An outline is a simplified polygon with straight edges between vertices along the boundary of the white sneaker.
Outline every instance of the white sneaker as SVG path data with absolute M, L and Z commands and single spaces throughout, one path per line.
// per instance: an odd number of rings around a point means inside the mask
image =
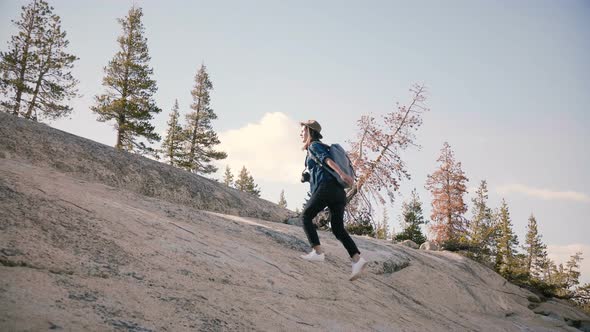
M 325 257 L 324 253 L 318 254 L 317 254 L 315 250 L 312 250 L 311 252 L 305 255 L 303 255 L 299 256 L 303 259 L 308 261 L 312 261 L 323 262 Z
M 366 266 L 367 262 L 364 258 L 360 257 L 359 261 L 355 263 L 352 263 L 352 272 L 351 276 L 349 280 L 352 281 L 358 279 Z

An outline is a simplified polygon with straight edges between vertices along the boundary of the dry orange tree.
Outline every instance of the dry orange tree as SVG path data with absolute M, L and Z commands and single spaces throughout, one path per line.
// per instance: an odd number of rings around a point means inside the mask
M 463 215 L 466 212 L 467 208 L 463 198 L 467 192 L 466 183 L 468 179 L 461 168 L 461 162 L 457 162 L 449 144 L 445 142 L 441 150 L 441 154 L 437 161 L 441 164 L 430 176 L 429 174 L 426 183 L 426 188 L 431 192 L 432 196 L 431 231 L 433 232 L 435 241 L 441 243 L 448 241 L 458 241 L 466 232 L 466 221 Z
M 408 105 L 400 105 L 398 102 L 395 110 L 382 116 L 378 119 L 369 115 L 362 116 L 358 123 L 358 132 L 357 137 L 354 141 L 350 142 L 352 147 L 349 155 L 356 171 L 358 180 L 355 185 L 347 194 L 349 205 L 348 212 L 354 217 L 363 212 L 372 215 L 375 203 L 382 205 L 388 201 L 394 203 L 395 193 L 399 188 L 400 182 L 404 179 L 409 179 L 410 175 L 400 153 L 410 147 L 420 147 L 416 143 L 416 132 L 422 124 L 422 114 L 430 109 L 425 106 L 426 96 L 426 86 L 416 84 L 409 90 L 412 96 Z

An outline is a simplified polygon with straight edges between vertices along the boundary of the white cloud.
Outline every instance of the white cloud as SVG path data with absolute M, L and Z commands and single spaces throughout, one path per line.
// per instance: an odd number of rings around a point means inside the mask
M 504 195 L 514 193 L 524 194 L 525 195 L 546 200 L 566 200 L 584 202 L 590 202 L 590 196 L 586 194 L 578 192 L 570 191 L 557 191 L 546 189 L 535 188 L 519 184 L 510 184 L 497 187 L 496 192 L 499 194 Z
M 580 284 L 589 283 L 590 281 L 590 245 L 586 244 L 571 244 L 567 245 L 547 245 L 548 257 L 551 259 L 558 265 L 561 263 L 565 265 L 568 259 L 577 252 L 582 252 L 583 261 L 580 264 L 580 270 L 581 274 L 580 279 Z
M 221 142 L 218 150 L 225 151 L 229 157 L 217 163 L 222 175 L 227 164 L 231 169 L 235 177 L 244 165 L 257 182 L 261 179 L 273 182 L 288 183 L 294 184 L 299 183 L 300 174 L 304 167 L 305 152 L 301 150 L 301 143 L 299 135 L 300 128 L 298 122 L 279 112 L 265 114 L 261 120 L 255 123 L 250 123 L 239 129 L 225 131 L 218 134 Z

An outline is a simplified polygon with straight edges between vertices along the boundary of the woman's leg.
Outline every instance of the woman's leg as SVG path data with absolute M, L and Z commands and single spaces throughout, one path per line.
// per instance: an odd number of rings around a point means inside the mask
M 319 239 L 314 223 L 313 225 L 313 218 L 321 211 L 326 207 L 325 193 L 322 188 L 318 188 L 312 195 L 308 201 L 302 213 L 303 227 L 306 234 L 309 242 L 311 246 L 315 248 L 321 245 Z
M 350 236 L 344 227 L 344 223 L 343 219 L 345 210 L 345 202 L 338 202 L 330 205 L 331 217 L 331 228 L 333 233 L 336 237 L 344 246 L 348 252 L 349 256 L 356 261 L 358 260 L 360 252 L 357 247 L 355 243 Z

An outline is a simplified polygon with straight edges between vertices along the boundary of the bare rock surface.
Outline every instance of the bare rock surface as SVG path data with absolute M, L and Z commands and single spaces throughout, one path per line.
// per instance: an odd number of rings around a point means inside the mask
M 99 183 L 148 196 L 200 209 L 235 215 L 260 218 L 271 221 L 283 222 L 295 214 L 272 203 L 228 187 L 217 182 L 135 154 L 117 150 L 111 147 L 40 124 L 29 121 L 4 113 L 0 113 L 0 157 L 19 160 L 41 167 L 48 167 L 77 178 Z
M 126 190 L 112 183 L 51 166 L 52 161 L 32 161 L 19 155 L 20 149 L 4 149 L 0 156 L 0 331 L 64 330 L 69 331 L 212 331 L 240 330 L 289 331 L 576 331 L 566 320 L 538 314 L 529 308 L 534 295 L 507 282 L 493 271 L 459 255 L 447 252 L 421 251 L 365 237 L 353 237 L 369 264 L 364 276 L 355 282 L 349 282 L 350 261 L 343 247 L 329 232 L 319 232 L 327 255 L 324 263 L 309 263 L 298 257 L 309 248 L 301 227 L 241 215 L 206 211 L 197 206 L 134 190 Z M 576 314 L 581 323 L 588 320 L 588 316 L 560 302 L 559 309 L 548 308 L 559 316 Z M 244 210 L 254 211 L 260 205 L 244 206 Z M 212 192 L 216 200 L 225 197 Z M 9 132 L 1 122 L 2 133 Z M 28 141 L 33 145 L 43 145 L 37 141 Z M 535 303 L 537 310 L 545 303 Z
M 439 248 L 437 244 L 433 242 L 427 241 L 423 243 L 422 243 L 419 248 L 422 250 L 431 250 L 435 251 L 440 249 Z

